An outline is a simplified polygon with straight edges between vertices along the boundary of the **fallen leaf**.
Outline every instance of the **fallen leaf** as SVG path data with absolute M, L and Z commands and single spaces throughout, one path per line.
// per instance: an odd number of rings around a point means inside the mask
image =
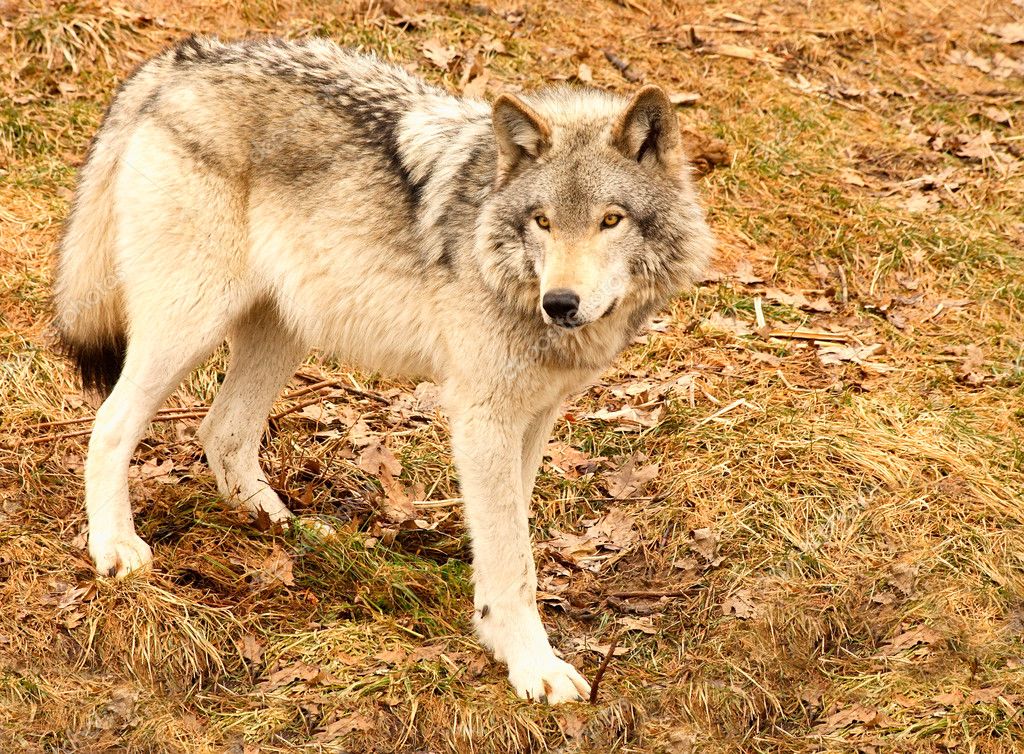
M 701 98 L 701 94 L 697 92 L 687 91 L 682 92 L 674 92 L 669 95 L 669 99 L 672 104 L 678 106 L 690 106 L 698 102 Z
M 992 376 L 986 368 L 984 352 L 976 344 L 970 344 L 966 350 L 966 357 L 958 371 L 958 381 L 971 386 L 979 386 L 992 379 Z
M 653 616 L 645 616 L 637 617 L 625 616 L 618 619 L 616 623 L 622 626 L 627 631 L 634 631 L 650 635 L 656 635 L 660 632 L 653 624 Z
M 909 596 L 913 593 L 916 581 L 917 573 L 917 568 L 911 564 L 903 563 L 895 563 L 891 568 L 891 575 L 888 582 L 905 596 Z
M 612 646 L 610 643 L 606 644 L 598 643 L 588 637 L 577 637 L 572 640 L 572 643 L 578 651 L 585 651 L 594 653 L 602 657 L 607 655 Z M 629 650 L 620 644 L 614 648 L 612 655 L 616 657 L 626 654 Z
M 936 703 L 948 707 L 953 706 L 957 706 L 964 701 L 965 696 L 962 692 L 958 691 L 937 694 L 930 699 Z
M 580 63 L 576 76 L 579 81 L 585 84 L 593 84 L 593 72 L 591 66 L 585 63 Z
M 696 750 L 697 735 L 687 730 L 678 729 L 669 733 L 665 750 L 665 754 L 695 754 Z
M 736 317 L 723 315 L 717 312 L 713 312 L 709 317 L 704 320 L 701 324 L 702 329 L 727 333 L 739 337 L 753 334 L 752 323 L 747 323 L 740 320 Z
M 266 585 L 282 584 L 286 586 L 291 586 L 295 584 L 293 572 L 293 560 L 287 552 L 275 543 L 271 552 L 260 565 L 256 573 L 257 582 Z
M 981 112 L 982 115 L 993 122 L 1000 125 L 1009 126 L 1013 123 L 1011 114 L 1007 109 L 994 107 L 985 107 Z
M 684 150 L 689 159 L 692 166 L 698 175 L 705 175 L 711 172 L 717 167 L 729 164 L 730 156 L 726 142 L 716 137 L 712 137 L 689 129 L 682 129 L 681 136 Z
M 159 462 L 155 459 L 148 459 L 141 464 L 131 466 L 129 472 L 129 477 L 145 481 L 152 480 L 164 484 L 174 484 L 179 481 L 178 477 L 171 475 L 175 467 L 174 463 L 170 458 Z
M 1007 44 L 1020 44 L 1024 43 L 1024 23 L 1016 22 L 1009 22 L 1002 24 L 983 27 L 985 31 L 990 34 L 997 37 L 1003 42 Z
M 590 537 L 600 548 L 611 550 L 625 550 L 637 540 L 637 533 L 634 528 L 635 522 L 632 516 L 618 508 L 614 508 L 586 530 L 586 536 Z
M 576 534 L 552 530 L 552 538 L 540 544 L 558 552 L 561 558 L 593 572 L 599 571 L 604 562 L 618 553 L 626 551 L 637 541 L 638 535 L 634 528 L 634 519 L 624 511 L 616 508 L 589 526 L 583 534 Z
M 718 554 L 719 543 L 720 541 L 719 535 L 709 528 L 700 528 L 691 531 L 691 541 L 689 546 L 690 550 L 697 554 L 707 562 L 709 566 L 716 567 L 724 561 L 724 557 Z
M 843 168 L 838 173 L 839 178 L 844 182 L 850 185 L 861 187 L 868 187 L 869 184 L 863 175 L 849 168 Z
M 754 273 L 753 266 L 750 261 L 745 259 L 737 262 L 735 269 L 732 275 L 739 283 L 746 285 L 757 285 L 765 282 L 763 277 Z
M 300 661 L 281 668 L 273 672 L 259 684 L 260 688 L 265 691 L 272 691 L 297 682 L 303 682 L 309 684 L 315 683 L 321 676 L 321 669 L 317 666 Z
M 785 61 L 781 58 L 764 50 L 727 43 L 707 43 L 696 51 L 706 54 L 712 54 L 764 63 L 773 67 L 781 66 Z
M 446 71 L 450 70 L 452 63 L 460 57 L 460 53 L 451 46 L 443 44 L 440 40 L 434 38 L 428 40 L 422 44 L 420 49 L 425 58 L 439 68 Z
M 555 719 L 561 733 L 568 739 L 577 739 L 581 737 L 585 729 L 585 719 L 580 715 L 573 713 L 567 713 L 560 715 L 556 715 Z
M 908 650 L 923 646 L 929 647 L 941 641 L 942 635 L 930 627 L 921 625 L 901 633 L 890 640 L 880 648 L 878 657 L 891 657 Z
M 722 614 L 726 616 L 732 616 L 742 620 L 746 620 L 755 617 L 757 613 L 757 609 L 751 592 L 747 589 L 740 589 L 724 601 L 722 605 Z
M 818 345 L 817 353 L 821 364 L 825 366 L 836 365 L 847 362 L 878 372 L 885 372 L 892 371 L 894 367 L 870 360 L 873 356 L 884 351 L 884 346 L 880 344 L 875 344 L 867 346 L 860 346 L 837 343 L 823 343 Z
M 559 441 L 551 441 L 547 447 L 545 457 L 549 459 L 548 465 L 560 474 L 565 479 L 577 479 L 584 475 L 592 473 L 605 463 L 605 459 L 592 457 L 586 453 Z
M 368 474 L 378 476 L 385 474 L 398 477 L 402 471 L 402 465 L 393 452 L 384 446 L 380 438 L 375 437 L 370 441 L 359 455 L 358 467 Z
M 941 207 L 941 202 L 938 196 L 933 192 L 924 192 L 916 191 L 911 194 L 903 204 L 905 210 L 913 214 L 936 211 Z
M 380 650 L 373 657 L 387 664 L 397 664 L 404 661 L 409 654 L 404 650 L 396 647 L 396 648 Z
M 263 644 L 252 634 L 245 634 L 237 643 L 239 651 L 242 657 L 252 663 L 257 664 L 262 663 L 264 652 Z
M 650 428 L 659 425 L 663 408 L 659 406 L 651 411 L 644 411 L 627 405 L 617 411 L 611 411 L 603 409 L 592 413 L 584 414 L 583 418 L 612 422 L 622 425 L 634 425 L 638 427 Z
M 1004 692 L 1004 687 L 987 687 L 972 690 L 966 698 L 965 703 L 969 705 L 980 703 L 995 703 Z
M 601 476 L 610 496 L 616 499 L 632 497 L 642 492 L 646 485 L 657 477 L 659 466 L 658 462 L 637 467 L 638 456 L 634 454 L 627 458 L 616 470 L 607 472 Z
M 813 299 L 810 299 L 801 292 L 791 294 L 775 288 L 767 288 L 764 292 L 765 297 L 773 301 L 799 309 L 821 313 L 828 313 L 833 311 L 833 307 L 824 297 L 820 295 Z
M 371 731 L 376 729 L 376 724 L 370 717 L 357 713 L 353 713 L 336 718 L 325 726 L 323 730 L 315 734 L 313 740 L 320 742 L 328 742 L 353 733 Z
M 877 727 L 887 721 L 886 717 L 876 709 L 860 704 L 855 704 L 847 708 L 838 711 L 826 718 L 815 730 L 820 733 L 832 733 L 856 724 L 862 724 L 868 727 Z

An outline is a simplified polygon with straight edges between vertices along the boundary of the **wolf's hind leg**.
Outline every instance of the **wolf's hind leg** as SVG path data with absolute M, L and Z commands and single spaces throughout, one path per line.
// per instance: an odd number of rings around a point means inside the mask
M 151 321 L 136 328 L 131 334 L 123 371 L 114 388 L 98 411 L 89 443 L 85 472 L 86 504 L 89 528 L 89 550 L 99 574 L 119 577 L 148 564 L 152 559 L 151 549 L 135 532 L 129 495 L 127 475 L 130 460 L 152 417 L 166 398 L 193 368 L 213 351 L 224 336 L 217 323 L 207 322 L 204 327 L 182 327 L 178 337 L 168 337 L 162 323 Z
M 198 433 L 221 494 L 232 505 L 252 512 L 265 511 L 272 521 L 283 521 L 292 515 L 268 482 L 258 462 L 260 442 L 272 404 L 308 350 L 290 334 L 270 306 L 261 306 L 233 325 L 229 336 L 230 360 L 226 378 Z

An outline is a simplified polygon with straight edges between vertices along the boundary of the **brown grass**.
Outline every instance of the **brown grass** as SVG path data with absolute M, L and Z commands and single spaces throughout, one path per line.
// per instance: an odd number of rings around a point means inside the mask
M 1024 53 L 982 29 L 1011 21 L 1019 7 L 989 2 L 937 5 L 917 0 L 767 5 L 754 26 L 725 16 L 731 8 L 659 1 L 533 3 L 518 26 L 515 7 L 444 3 L 398 9 L 303 2 L 197 2 L 181 4 L 8 4 L 0 7 L 0 44 L 7 62 L 0 80 L 0 285 L 4 291 L 0 373 L 0 747 L 5 751 L 325 751 L 1012 752 L 1024 737 L 1024 499 L 1021 163 L 1024 86 L 951 61 L 951 53 L 1024 60 Z M 701 181 L 721 247 L 721 278 L 675 300 L 664 331 L 652 332 L 567 411 L 557 438 L 609 462 L 596 476 L 543 472 L 536 507 L 537 541 L 581 531 L 612 509 L 629 513 L 641 535 L 593 574 L 547 546 L 538 547 L 542 581 L 562 599 L 544 610 L 555 644 L 592 676 L 603 653 L 580 647 L 622 637 L 595 704 L 548 709 L 515 701 L 502 675 L 469 638 L 469 568 L 443 423 L 409 416 L 411 386 L 348 373 L 342 366 L 311 360 L 306 370 L 342 381 L 317 391 L 325 417 L 361 418 L 401 457 L 404 485 L 423 488 L 425 528 L 392 528 L 377 513 L 381 485 L 355 464 L 345 428 L 296 409 L 310 393 L 281 401 L 263 455 L 274 484 L 306 512 L 333 517 L 342 535 L 328 545 L 301 531 L 281 534 L 238 522 L 221 507 L 191 434 L 216 388 L 222 355 L 195 375 L 168 404 L 187 418 L 157 423 L 139 451 L 133 491 L 141 534 L 156 546 L 154 573 L 117 584 L 94 578 L 83 549 L 81 492 L 82 436 L 24 445 L 23 441 L 88 425 L 38 425 L 89 417 L 69 368 L 54 354 L 46 317 L 51 257 L 78 163 L 117 81 L 142 57 L 193 28 L 232 37 L 248 33 L 321 34 L 420 66 L 424 73 L 457 89 L 461 71 L 440 74 L 417 51 L 431 37 L 468 51 L 487 33 L 503 41 L 509 54 L 486 54 L 491 92 L 577 75 L 586 62 L 596 84 L 626 91 L 630 86 L 601 52 L 608 47 L 648 80 L 703 96 L 681 115 L 694 133 L 725 140 L 730 161 Z M 866 363 L 824 363 L 820 343 L 769 337 L 755 322 L 758 309 L 770 327 L 840 330 L 851 346 L 880 346 Z M 642 410 L 662 406 L 661 422 L 652 428 L 623 427 L 587 415 L 647 399 L 622 392 L 632 384 L 677 382 Z M 661 465 L 656 479 L 629 500 L 611 501 L 601 475 L 638 450 Z M 832 311 L 813 312 L 778 302 L 770 289 L 824 297 Z M 990 131 L 990 153 L 962 155 L 964 142 Z M 763 62 L 732 56 L 735 44 L 775 55 Z M 281 555 L 293 564 L 293 578 L 273 576 Z M 179 481 L 161 484 L 160 463 Z

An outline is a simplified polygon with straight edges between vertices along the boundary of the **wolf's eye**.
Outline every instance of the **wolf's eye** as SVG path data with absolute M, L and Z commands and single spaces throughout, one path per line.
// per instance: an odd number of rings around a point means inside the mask
M 602 218 L 601 227 L 603 229 L 615 227 L 622 219 L 622 215 L 615 213 L 608 213 Z
M 534 219 L 536 223 L 541 229 L 546 230 L 550 230 L 550 220 L 546 216 L 542 215 L 536 215 Z

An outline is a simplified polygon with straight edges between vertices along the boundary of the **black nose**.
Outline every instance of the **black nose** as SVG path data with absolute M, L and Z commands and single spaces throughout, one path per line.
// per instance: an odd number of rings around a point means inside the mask
M 580 299 L 576 293 L 568 289 L 555 289 L 544 293 L 542 300 L 542 308 L 554 322 L 564 323 L 572 321 L 577 316 Z

